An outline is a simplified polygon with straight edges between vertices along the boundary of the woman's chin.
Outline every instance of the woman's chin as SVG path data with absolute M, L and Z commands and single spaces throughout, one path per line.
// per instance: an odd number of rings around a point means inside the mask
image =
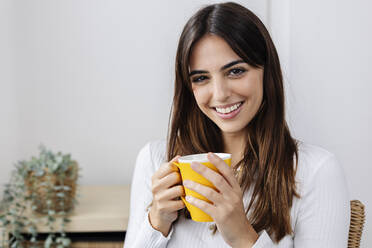
M 241 127 L 236 125 L 232 126 L 228 125 L 220 125 L 219 127 L 222 132 L 222 133 L 227 134 L 238 134 L 243 132 L 244 131 L 244 127 L 243 126 Z

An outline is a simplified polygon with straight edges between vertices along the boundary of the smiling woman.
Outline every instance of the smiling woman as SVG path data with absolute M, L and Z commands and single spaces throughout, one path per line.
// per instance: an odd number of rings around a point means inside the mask
M 190 59 L 192 90 L 199 108 L 202 112 L 218 126 L 225 135 L 231 134 L 238 135 L 243 137 L 244 129 L 257 112 L 261 104 L 263 96 L 263 69 L 251 66 L 239 57 L 221 37 L 209 34 L 199 40 L 192 49 Z
M 207 6 L 199 10 L 185 25 L 178 44 L 175 73 L 175 87 L 168 138 L 164 141 L 149 142 L 139 153 L 132 183 L 130 215 L 125 247 L 320 247 L 346 247 L 349 224 L 349 201 L 346 181 L 342 170 L 333 154 L 319 147 L 304 143 L 292 138 L 285 119 L 283 80 L 278 55 L 268 32 L 257 16 L 241 5 L 229 2 Z M 200 164 L 193 164 L 191 168 L 214 184 L 216 190 L 192 181 L 183 182 L 178 170 L 173 164 L 180 156 L 199 153 L 208 153 L 208 159 L 218 170 L 219 174 Z M 184 195 L 184 186 L 206 197 L 212 202 L 187 197 L 188 202 L 211 216 L 215 223 L 194 222 L 180 197 Z M 228 153 L 232 154 L 231 167 L 212 153 Z

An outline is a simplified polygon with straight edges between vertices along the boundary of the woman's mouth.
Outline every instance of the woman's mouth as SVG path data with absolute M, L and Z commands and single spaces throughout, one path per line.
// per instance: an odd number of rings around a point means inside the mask
M 234 105 L 227 108 L 219 108 L 213 107 L 213 108 L 217 115 L 223 119 L 231 119 L 238 115 L 244 102 L 245 101 L 234 104 Z

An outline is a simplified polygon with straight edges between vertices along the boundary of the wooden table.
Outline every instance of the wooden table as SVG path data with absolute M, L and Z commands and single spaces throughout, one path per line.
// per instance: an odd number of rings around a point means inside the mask
M 129 213 L 130 185 L 112 185 L 108 186 L 100 185 L 79 185 L 77 189 L 77 197 L 78 203 L 69 216 L 71 222 L 66 225 L 65 232 L 72 235 L 77 236 L 76 234 L 80 234 L 84 233 L 84 236 L 88 236 L 91 233 L 96 233 L 97 236 L 101 236 L 101 234 L 117 232 L 121 232 L 123 237 L 121 241 L 100 240 L 90 241 L 74 241 L 75 237 L 73 240 L 72 247 L 86 248 L 95 247 L 106 248 L 104 247 L 123 248 L 124 233 L 127 228 Z M 47 227 L 43 225 L 39 225 L 37 226 L 39 233 L 47 233 L 48 231 Z M 39 216 L 33 213 L 28 209 L 25 215 L 34 218 Z M 56 223 L 56 230 L 58 230 L 57 225 Z

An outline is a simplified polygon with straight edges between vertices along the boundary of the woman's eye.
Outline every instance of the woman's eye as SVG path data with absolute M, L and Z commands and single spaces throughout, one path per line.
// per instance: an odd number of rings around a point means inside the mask
M 236 76 L 243 74 L 246 70 L 242 68 L 233 68 L 235 69 L 231 69 L 229 72 L 229 75 Z
M 196 77 L 192 79 L 192 82 L 201 82 L 206 79 L 208 78 L 205 76 L 199 76 L 201 77 Z

